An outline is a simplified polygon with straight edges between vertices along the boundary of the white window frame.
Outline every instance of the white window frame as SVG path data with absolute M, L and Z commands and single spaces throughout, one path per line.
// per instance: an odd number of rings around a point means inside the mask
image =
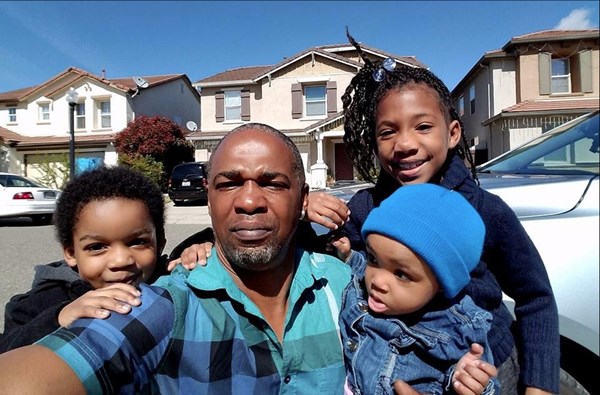
M 110 99 L 96 99 L 98 128 L 101 129 L 110 129 L 112 124 L 111 119 L 111 103 Z M 108 111 L 105 111 L 105 108 L 103 108 L 103 104 L 108 104 Z M 103 124 L 106 119 L 108 121 L 107 126 Z
M 242 107 L 241 94 L 241 90 L 224 90 L 224 122 L 239 122 L 242 120 L 241 115 Z
M 464 95 L 461 95 L 458 100 L 458 114 L 461 118 L 464 114 Z
M 470 112 L 470 114 L 474 114 L 476 109 L 476 93 L 475 86 L 474 84 L 469 87 Z
M 568 58 L 551 58 L 551 94 L 564 94 L 571 93 L 571 83 L 570 62 Z M 567 74 L 555 74 L 554 68 L 555 62 L 560 62 L 566 65 Z M 555 86 L 555 82 L 560 80 L 566 80 L 566 90 L 558 90 L 558 86 Z
M 9 107 L 8 110 L 8 123 L 17 123 L 17 108 L 15 107 Z
M 79 129 L 79 130 L 87 128 L 86 127 L 85 105 L 85 102 L 78 102 L 80 103 L 76 103 L 75 110 L 75 129 Z M 83 109 L 83 113 L 81 115 L 80 113 L 80 109 Z
M 46 122 L 44 123 L 50 122 L 50 102 L 40 102 L 42 103 L 38 103 L 38 122 Z
M 314 85 L 303 85 L 304 101 L 304 110 L 305 116 L 309 118 L 314 117 L 323 117 L 327 115 L 327 89 L 326 85 L 318 84 L 320 85 Z M 313 98 L 308 97 L 307 91 L 315 88 L 323 89 L 323 95 L 321 99 L 321 97 Z M 314 114 L 309 114 L 309 107 L 315 107 L 314 104 L 321 106 L 322 104 L 322 113 Z

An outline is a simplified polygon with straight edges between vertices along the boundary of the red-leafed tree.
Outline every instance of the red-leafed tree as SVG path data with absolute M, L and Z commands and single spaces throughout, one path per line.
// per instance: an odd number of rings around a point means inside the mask
M 128 163 L 140 163 L 135 158 L 143 157 L 150 158 L 155 161 L 162 164 L 163 172 L 161 179 L 161 186 L 165 187 L 164 182 L 170 174 L 173 167 L 179 163 L 194 161 L 194 148 L 191 142 L 185 139 L 184 133 L 178 124 L 163 116 L 141 116 L 128 123 L 127 127 L 117 134 L 115 138 L 115 148 L 120 157 L 125 156 L 122 161 Z

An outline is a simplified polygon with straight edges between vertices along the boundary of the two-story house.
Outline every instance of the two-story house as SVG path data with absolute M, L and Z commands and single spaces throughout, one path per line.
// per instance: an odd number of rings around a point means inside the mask
M 130 121 L 141 115 L 153 116 L 158 115 L 164 116 L 184 127 L 189 122 L 200 123 L 200 96 L 187 76 L 183 74 L 121 78 L 108 78 L 92 74 L 79 68 L 72 67 L 39 85 L 0 94 L 0 171 L 7 171 L 26 175 L 32 178 L 39 178 L 43 168 L 42 164 L 53 166 L 65 166 L 66 155 L 69 151 L 70 131 L 70 107 L 65 95 L 72 87 L 77 94 L 74 112 L 75 165 L 79 169 L 106 164 L 117 164 L 117 155 L 112 144 L 116 133 L 124 129 Z
M 486 52 L 452 91 L 453 102 L 465 125 L 466 135 L 470 142 L 478 164 L 493 158 L 548 130 L 599 107 L 599 29 L 583 30 L 548 30 L 514 37 L 500 49 Z
M 206 160 L 217 143 L 227 132 L 244 123 L 257 122 L 268 124 L 280 130 L 290 137 L 298 147 L 303 159 L 307 181 L 312 188 L 326 188 L 328 180 L 343 180 L 354 179 L 353 167 L 346 154 L 342 138 L 343 134 L 342 95 L 353 77 L 363 65 L 354 47 L 348 44 L 313 47 L 286 58 L 274 65 L 241 67 L 225 71 L 193 83 L 201 92 L 201 130 L 190 134 L 186 137 L 193 142 L 196 148 L 196 160 Z M 413 56 L 398 56 L 361 44 L 365 53 L 374 59 L 394 58 L 398 62 L 415 67 L 426 67 Z

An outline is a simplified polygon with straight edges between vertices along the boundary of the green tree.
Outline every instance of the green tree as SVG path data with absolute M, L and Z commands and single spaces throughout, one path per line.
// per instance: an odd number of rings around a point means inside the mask
M 115 141 L 115 147 L 121 162 L 138 168 L 153 179 L 156 174 L 147 174 L 146 171 L 153 173 L 157 169 L 150 160 L 162 164 L 162 172 L 159 183 L 162 189 L 166 190 L 167 180 L 174 166 L 183 162 L 189 162 L 194 160 L 194 148 L 192 143 L 186 140 L 183 132 L 179 125 L 164 116 L 141 116 L 128 123 L 127 127 L 117 134 Z M 121 159 L 122 154 L 126 156 Z

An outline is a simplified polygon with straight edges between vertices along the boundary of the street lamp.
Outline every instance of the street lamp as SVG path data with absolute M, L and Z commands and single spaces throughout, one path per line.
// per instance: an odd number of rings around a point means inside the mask
M 74 124 L 74 120 L 75 108 L 77 104 L 78 94 L 72 86 L 66 94 L 66 99 L 69 105 L 70 109 L 70 129 L 69 152 L 69 181 L 73 180 L 75 176 L 75 147 Z

